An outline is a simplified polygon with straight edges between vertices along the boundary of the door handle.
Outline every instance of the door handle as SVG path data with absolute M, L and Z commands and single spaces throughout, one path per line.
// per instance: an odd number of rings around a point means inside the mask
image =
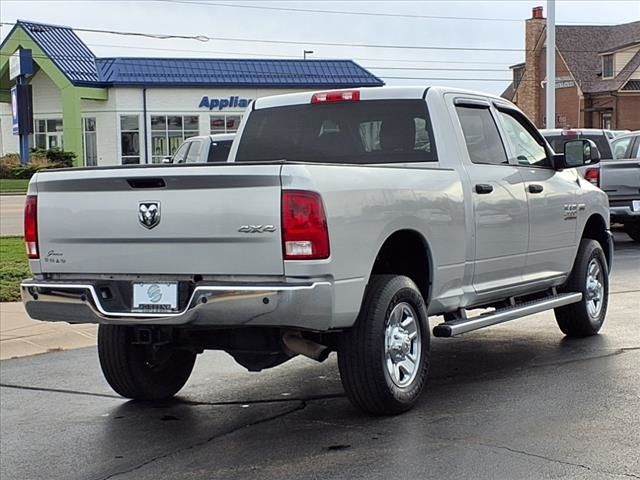
M 543 192 L 543 186 L 538 184 L 529 184 L 528 187 L 528 191 L 533 194 L 539 193 Z
M 475 190 L 477 194 L 488 194 L 492 192 L 493 190 L 493 186 L 489 184 L 476 184 L 475 186 Z

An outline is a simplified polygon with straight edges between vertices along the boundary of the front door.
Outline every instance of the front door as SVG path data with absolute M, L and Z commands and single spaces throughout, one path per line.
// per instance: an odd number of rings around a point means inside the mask
M 578 207 L 576 198 L 579 187 L 575 170 L 571 169 L 559 172 L 553 169 L 549 155 L 544 146 L 544 142 L 535 129 L 521 113 L 515 110 L 499 108 L 498 116 L 512 157 L 518 165 L 523 178 L 529 211 L 529 247 L 523 274 L 525 281 L 542 280 L 560 276 L 570 271 L 576 244 Z
M 480 294 L 521 283 L 527 253 L 528 235 L 528 212 L 527 201 L 520 169 L 515 165 L 510 164 L 489 105 L 457 103 L 456 108 L 470 160 L 467 170 L 471 184 L 475 227 L 475 262 L 473 280 L 474 289 Z

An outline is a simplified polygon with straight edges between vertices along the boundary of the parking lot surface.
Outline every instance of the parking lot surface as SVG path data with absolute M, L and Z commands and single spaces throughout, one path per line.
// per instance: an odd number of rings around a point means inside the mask
M 600 335 L 580 340 L 565 340 L 549 312 L 452 339 L 433 339 L 431 375 L 427 390 L 415 409 L 401 416 L 377 418 L 360 414 L 345 400 L 333 354 L 324 365 L 300 357 L 275 369 L 258 374 L 246 372 L 222 352 L 208 352 L 200 356 L 191 379 L 175 401 L 158 404 L 133 403 L 117 397 L 102 379 L 94 347 L 0 362 L 0 477 L 7 479 L 133 479 L 368 478 L 617 479 L 640 478 L 640 316 L 640 248 L 618 233 L 608 318 Z

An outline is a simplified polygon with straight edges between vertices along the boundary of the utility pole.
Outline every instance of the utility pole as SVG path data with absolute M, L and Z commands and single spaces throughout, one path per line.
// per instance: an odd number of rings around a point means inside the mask
M 547 0 L 547 25 L 546 48 L 546 74 L 547 78 L 546 99 L 546 123 L 545 128 L 552 129 L 556 127 L 555 98 L 556 70 L 556 61 L 555 14 L 555 0 Z

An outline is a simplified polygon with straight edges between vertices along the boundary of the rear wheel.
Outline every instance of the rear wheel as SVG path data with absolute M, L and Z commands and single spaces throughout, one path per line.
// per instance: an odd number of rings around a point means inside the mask
M 636 242 L 640 242 L 640 223 L 626 223 L 628 224 L 624 224 L 624 229 L 627 234 L 630 237 Z
M 350 401 L 357 407 L 371 414 L 388 415 L 400 413 L 409 409 L 417 402 L 426 381 L 429 363 L 430 337 L 425 303 L 414 282 L 406 276 L 378 275 L 373 277 L 368 287 L 360 314 L 355 326 L 341 335 L 338 356 L 338 362 L 344 389 Z
M 100 325 L 98 331 L 98 351 L 100 363 L 105 378 L 111 387 L 119 394 L 127 398 L 139 400 L 160 400 L 173 396 L 184 386 L 190 375 L 195 362 L 196 354 L 190 351 L 172 348 L 171 344 L 159 345 L 146 345 L 134 343 L 134 331 L 132 327 L 117 325 Z
M 556 308 L 554 312 L 558 325 L 564 334 L 571 337 L 583 337 L 597 334 L 605 319 L 608 303 L 608 269 L 604 252 L 597 241 L 589 239 L 582 239 L 573 269 L 568 281 L 563 290 L 569 292 L 578 292 L 582 293 L 581 301 L 562 307 Z

